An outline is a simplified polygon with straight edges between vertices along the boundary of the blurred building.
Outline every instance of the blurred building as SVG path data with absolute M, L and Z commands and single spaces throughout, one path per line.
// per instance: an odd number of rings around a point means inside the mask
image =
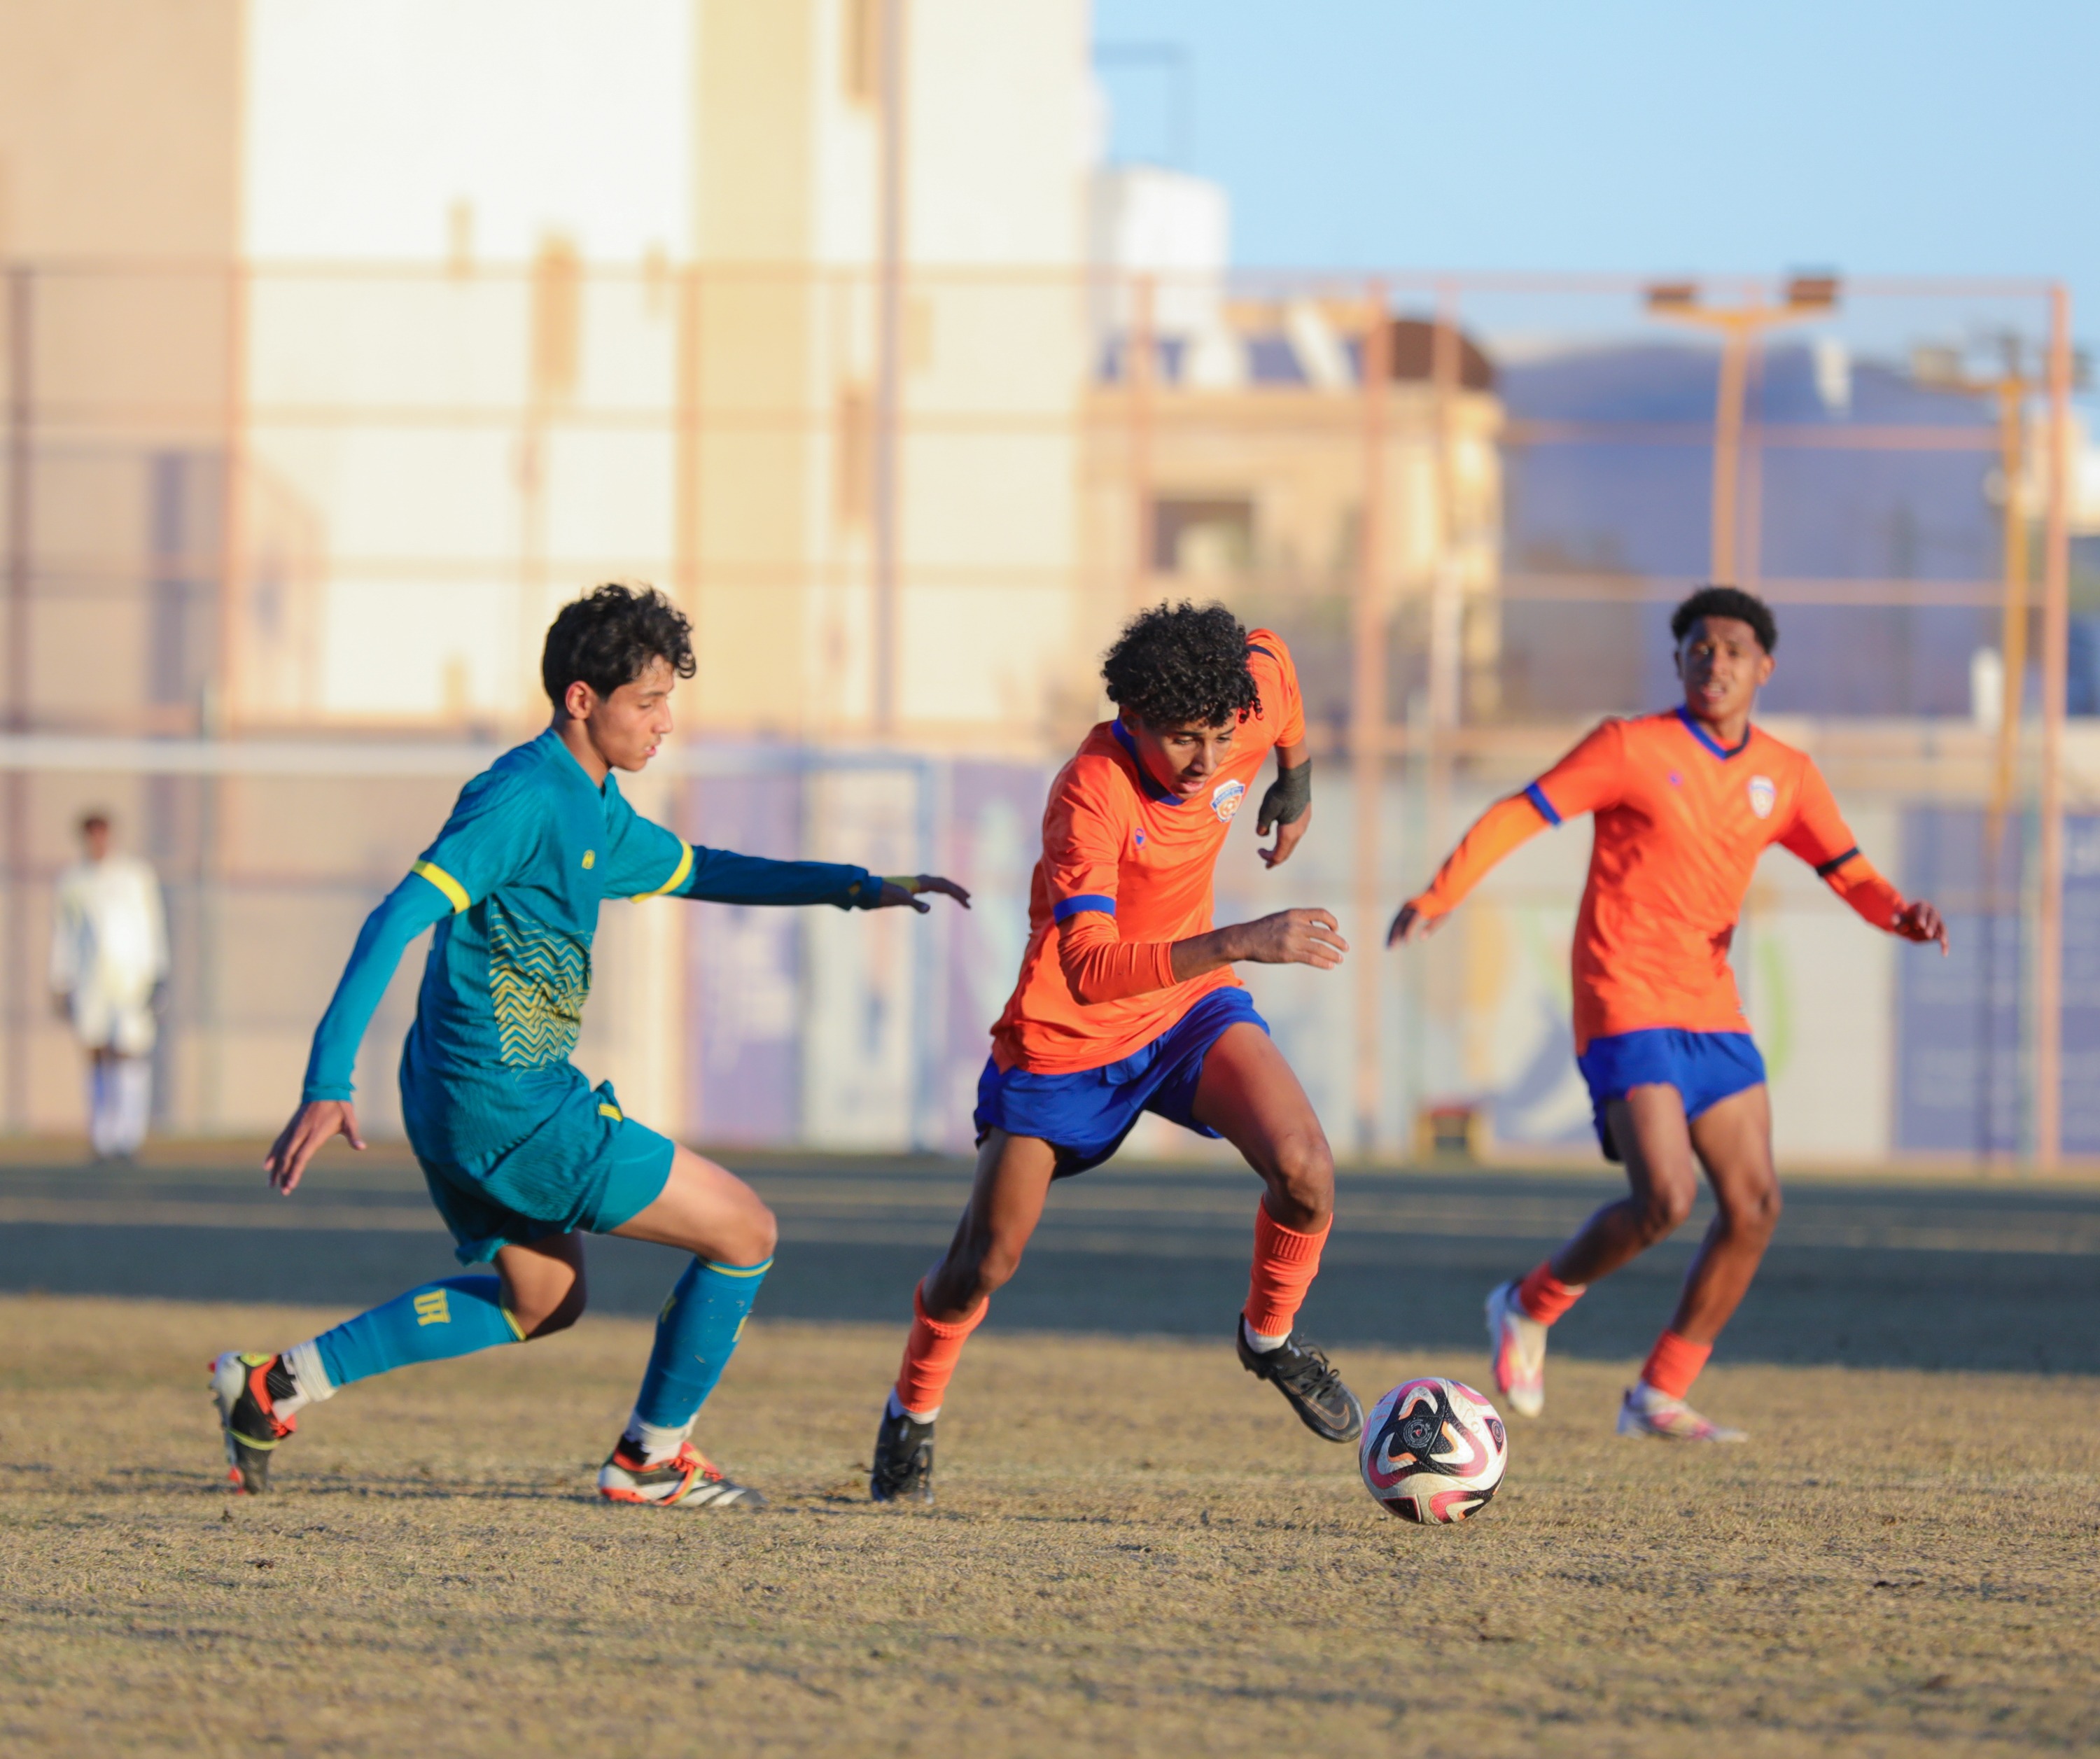
M 1299 291 L 1263 299 L 1229 286 L 1229 211 L 1222 187 L 1176 171 L 1140 165 L 1106 169 L 1096 180 L 1094 333 L 1086 463 L 1088 574 L 1126 606 L 1159 595 L 1227 596 L 1245 615 L 1304 632 L 1298 657 L 1314 717 L 1343 721 L 1351 672 L 1345 617 L 1362 565 L 1362 521 L 1374 472 L 1382 514 L 1375 566 L 1395 644 L 1394 682 L 1403 703 L 1442 659 L 1452 675 L 1434 683 L 1450 715 L 1493 716 L 1498 707 L 1501 659 L 1502 414 L 1493 366 L 1476 341 L 1453 331 L 1440 386 L 1437 325 L 1421 318 L 1393 318 L 1365 298 Z M 1370 337 L 1379 328 L 1387 386 L 1375 408 L 1365 395 Z
M 606 11 L 564 0 L 443 9 L 481 19 L 481 32 L 421 7 L 298 8 L 258 0 L 249 175 L 268 190 L 249 241 L 258 262 L 250 355 L 256 455 L 325 517 L 327 658 L 318 709 L 333 716 L 510 718 L 533 710 L 536 635 L 557 602 L 608 572 L 652 577 L 683 601 L 700 630 L 701 672 L 687 709 L 717 730 L 805 738 L 1001 726 L 1012 743 L 1038 736 L 1074 648 L 1076 447 L 1091 78 L 1082 0 L 986 7 L 959 0 L 698 0 Z M 488 113 L 514 153 L 464 150 L 443 105 L 494 76 L 512 89 Z M 292 251 L 369 271 L 333 280 L 271 270 Z M 346 195 L 336 228 L 283 190 L 286 183 Z M 558 161 L 562 143 L 593 164 L 608 133 L 623 155 L 580 182 Z M 368 151 L 373 126 L 422 138 L 429 152 Z M 532 34 L 580 48 L 576 64 L 529 52 Z M 372 87 L 346 115 L 344 64 Z M 893 73 L 881 34 L 891 15 L 903 22 Z M 325 425 L 310 413 L 333 405 L 365 417 Z

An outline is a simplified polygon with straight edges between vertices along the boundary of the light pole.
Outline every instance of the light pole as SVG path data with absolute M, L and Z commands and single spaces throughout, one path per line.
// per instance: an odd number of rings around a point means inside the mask
M 1754 298 L 1733 307 L 1704 303 L 1696 282 L 1657 283 L 1646 289 L 1646 308 L 1654 317 L 1718 332 L 1722 350 L 1714 422 L 1709 579 L 1718 584 L 1733 584 L 1739 571 L 1740 543 L 1737 528 L 1740 470 L 1740 458 L 1749 355 L 1752 340 L 1768 328 L 1828 315 L 1838 304 L 1838 282 L 1833 276 L 1802 276 L 1789 280 L 1783 304 L 1768 305 Z

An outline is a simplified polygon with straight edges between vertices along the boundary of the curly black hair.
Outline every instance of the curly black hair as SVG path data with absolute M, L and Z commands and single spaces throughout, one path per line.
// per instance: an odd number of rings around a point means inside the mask
M 1710 584 L 1699 588 L 1675 609 L 1670 624 L 1674 642 L 1682 643 L 1694 623 L 1708 617 L 1729 618 L 1747 623 L 1767 655 L 1776 651 L 1777 627 L 1771 608 L 1758 597 L 1737 588 Z
M 690 620 L 669 599 L 652 587 L 609 583 L 598 587 L 562 607 L 548 631 L 541 663 L 542 684 L 553 703 L 559 708 L 572 681 L 583 681 L 602 699 L 642 676 L 652 659 L 665 660 L 679 679 L 690 678 L 696 670 Z
M 1187 601 L 1151 607 L 1132 619 L 1104 658 L 1102 672 L 1109 699 L 1152 726 L 1220 725 L 1259 712 L 1260 699 L 1249 668 L 1246 631 L 1224 605 L 1216 603 L 1199 606 Z

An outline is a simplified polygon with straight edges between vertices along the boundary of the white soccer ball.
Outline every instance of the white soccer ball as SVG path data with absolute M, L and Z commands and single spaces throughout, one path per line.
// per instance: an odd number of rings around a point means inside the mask
M 1503 1477 L 1509 1457 L 1506 1428 L 1498 1414 L 1481 1395 L 1461 1382 L 1426 1377 L 1395 1386 L 1378 1401 L 1366 1420 L 1360 1446 L 1360 1466 L 1365 1487 L 1389 1513 L 1421 1523 L 1452 1523 L 1466 1519 L 1493 1498 Z

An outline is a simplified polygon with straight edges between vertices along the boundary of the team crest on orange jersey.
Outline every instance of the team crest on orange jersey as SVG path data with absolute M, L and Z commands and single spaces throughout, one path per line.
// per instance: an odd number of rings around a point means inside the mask
M 1220 822 L 1229 823 L 1239 809 L 1246 791 L 1245 783 L 1232 780 L 1220 783 L 1214 791 L 1211 801 L 1211 809 Z
M 1756 817 L 1761 820 L 1768 818 L 1773 811 L 1776 800 L 1776 787 L 1772 778 L 1762 775 L 1754 775 L 1748 782 L 1748 796 L 1751 808 Z

